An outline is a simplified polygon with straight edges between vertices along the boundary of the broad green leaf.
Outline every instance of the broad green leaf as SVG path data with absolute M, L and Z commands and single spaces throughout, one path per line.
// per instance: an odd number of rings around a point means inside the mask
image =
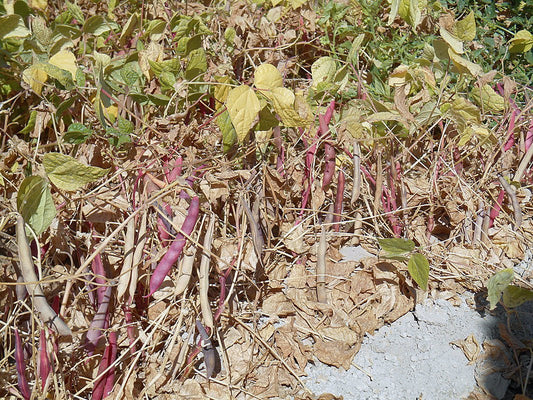
M 203 48 L 199 48 L 190 52 L 189 57 L 189 61 L 185 73 L 185 78 L 190 81 L 192 81 L 198 78 L 206 72 L 207 68 L 207 61 L 205 52 Z
M 128 135 L 134 132 L 134 123 L 124 118 L 119 115 L 118 118 L 118 129 L 121 134 Z
M 443 27 L 441 26 L 439 31 L 442 38 L 450 47 L 456 54 L 463 54 L 464 52 L 463 46 L 463 42 L 458 38 L 449 32 Z
M 435 39 L 432 44 L 435 55 L 438 59 L 442 61 L 446 61 L 450 59 L 448 51 L 450 47 L 447 43 L 447 42 L 442 39 Z M 431 61 L 434 59 L 430 58 L 429 60 Z
M 321 82 L 333 82 L 334 77 L 337 69 L 335 61 L 333 58 L 326 56 L 320 58 L 312 64 L 311 69 L 313 82 L 311 87 L 316 88 Z
M 94 132 L 83 124 L 79 123 L 73 123 L 68 127 L 67 131 L 63 137 L 63 139 L 66 143 L 75 144 L 80 144 L 85 142 Z
M 122 46 L 126 41 L 126 40 L 134 31 L 137 27 L 139 23 L 140 18 L 139 17 L 139 13 L 133 13 L 129 18 L 122 30 L 119 38 L 119 42 Z
M 513 285 L 509 285 L 504 289 L 502 299 L 505 306 L 509 308 L 513 308 L 517 307 L 521 305 L 527 301 L 533 301 L 533 291 Z
M 277 113 L 286 127 L 304 127 L 309 125 L 312 119 L 309 107 L 303 100 L 297 101 L 298 99 L 290 89 L 279 87 L 272 89 L 269 95 L 274 107 L 275 112 Z
M 460 73 L 468 73 L 474 77 L 478 77 L 482 75 L 483 71 L 482 67 L 477 64 L 471 62 L 460 56 L 450 48 L 448 51 L 449 56 L 452 61 L 454 65 Z
M 26 28 L 20 15 L 13 14 L 11 15 L 5 15 L 0 17 L 0 39 L 17 38 L 21 38 L 26 37 L 30 35 L 30 31 Z
M 268 91 L 273 89 L 277 87 L 283 87 L 283 82 L 281 74 L 277 68 L 271 64 L 265 63 L 257 67 L 254 74 L 254 85 L 259 89 Z
M 524 53 L 530 50 L 533 46 L 533 35 L 529 31 L 525 30 L 521 30 L 516 33 L 514 37 L 510 40 L 510 44 L 509 51 L 512 53 Z
M 86 20 L 83 26 L 83 32 L 92 34 L 96 36 L 102 35 L 114 29 L 118 30 L 119 26 L 115 22 L 106 20 L 103 16 L 99 15 L 94 15 Z
M 235 129 L 237 137 L 239 143 L 243 143 L 244 140 L 253 126 L 256 118 L 260 109 L 260 103 L 254 91 L 248 85 L 241 85 L 241 86 L 231 89 L 228 95 L 226 102 L 227 109 L 233 125 Z
M 461 20 L 456 22 L 455 27 L 455 31 L 456 35 L 460 40 L 465 41 L 471 41 L 475 39 L 476 33 L 476 25 L 474 13 L 475 12 L 471 11 L 466 17 Z
M 505 110 L 505 102 L 504 98 L 493 90 L 489 84 L 485 84 L 482 88 L 476 87 L 472 90 L 471 95 L 475 102 L 481 106 L 486 110 L 494 112 L 500 112 Z
M 392 255 L 404 255 L 414 250 L 416 244 L 412 240 L 397 238 L 386 238 L 382 239 L 378 239 L 378 242 L 385 253 Z
M 123 144 L 131 142 L 131 138 L 129 134 L 125 134 L 120 131 L 120 130 L 113 127 L 107 127 L 106 132 L 107 136 L 108 134 L 108 139 L 109 143 L 118 148 L 119 147 Z
M 28 84 L 31 88 L 37 95 L 41 95 L 42 89 L 44 85 L 48 78 L 48 74 L 38 65 L 32 65 L 23 71 L 22 77 L 24 82 Z
M 76 19 L 79 23 L 83 24 L 85 20 L 81 8 L 76 4 L 75 4 L 68 1 L 66 3 L 66 7 L 71 16 L 72 17 Z
M 103 169 L 98 167 L 88 166 L 69 156 L 58 153 L 46 153 L 43 158 L 43 164 L 47 175 L 51 182 L 61 190 L 70 191 L 75 191 L 89 183 L 96 181 L 108 173 L 110 169 Z
M 41 176 L 31 176 L 24 179 L 17 194 L 17 208 L 19 212 L 34 231 L 38 235 L 44 232 L 49 226 L 56 214 L 56 209 L 53 202 L 48 183 Z
M 74 87 L 73 77 L 70 71 L 61 68 L 48 62 L 44 62 L 35 64 L 36 67 L 43 71 L 49 76 L 55 79 L 68 90 L 72 90 Z
M 130 87 L 134 86 L 137 82 L 139 78 L 139 73 L 138 75 L 137 69 L 135 65 L 135 62 L 129 62 L 124 65 L 120 70 L 120 74 L 122 79 L 123 79 L 124 83 Z
M 222 134 L 223 151 L 226 153 L 230 152 L 234 147 L 237 142 L 237 135 L 232 123 L 231 124 L 231 119 L 227 110 L 226 110 L 216 118 L 216 122 L 220 129 Z
M 66 50 L 62 50 L 50 57 L 49 63 L 63 70 L 70 71 L 73 80 L 76 76 L 77 68 L 76 59 L 75 55 L 71 52 Z
M 511 268 L 507 268 L 496 273 L 487 281 L 486 285 L 488 292 L 488 298 L 490 305 L 490 309 L 493 310 L 496 306 L 501 297 L 502 294 L 506 287 L 511 283 L 514 278 L 514 270 Z
M 47 27 L 46 22 L 43 17 L 37 16 L 32 20 L 31 24 L 33 33 L 36 39 L 44 46 L 50 46 L 53 34 L 51 29 Z
M 422 290 L 427 290 L 427 287 L 429 275 L 429 263 L 425 256 L 419 253 L 415 253 L 410 257 L 408 264 L 408 271 L 413 279 L 419 286 Z
M 146 33 L 150 35 L 150 40 L 156 41 L 160 40 L 163 35 L 164 31 L 166 27 L 166 22 L 163 20 L 157 19 L 149 22 L 148 26 L 146 29 Z
M 347 57 L 347 61 L 355 64 L 356 63 L 358 54 L 361 47 L 363 43 L 365 36 L 363 32 L 356 37 L 352 43 L 352 45 Z

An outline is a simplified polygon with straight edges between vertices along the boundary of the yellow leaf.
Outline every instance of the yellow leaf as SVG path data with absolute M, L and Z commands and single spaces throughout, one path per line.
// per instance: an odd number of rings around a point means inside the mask
M 31 7 L 34 8 L 41 10 L 45 10 L 47 6 L 47 0 L 32 0 L 29 2 Z
M 486 110 L 494 112 L 499 112 L 505 110 L 505 101 L 503 97 L 494 91 L 490 85 L 486 84 L 482 88 L 477 87 L 472 90 L 471 95 L 474 100 Z
M 149 61 L 155 62 L 159 62 L 163 61 L 163 57 L 164 55 L 163 51 L 163 47 L 159 44 L 155 42 L 150 42 L 146 49 L 139 51 L 138 56 L 138 60 L 141 70 L 147 79 L 151 80 L 152 76 L 152 72 Z
M 404 85 L 406 82 L 408 70 L 408 66 L 402 64 L 395 68 L 394 70 L 389 77 L 388 83 L 391 87 Z
M 214 89 L 215 107 L 217 111 L 221 108 L 226 101 L 229 92 L 231 88 L 230 84 L 229 86 L 230 78 L 227 76 L 220 77 L 215 77 L 216 81 L 221 85 L 216 85 Z
M 454 52 L 458 54 L 462 54 L 464 53 L 463 44 L 461 40 L 449 32 L 443 27 L 441 25 L 440 30 L 440 34 L 442 38 L 450 47 Z
M 471 41 L 475 39 L 476 33 L 476 27 L 475 18 L 472 10 L 467 16 L 460 21 L 457 21 L 455 25 L 455 32 L 458 38 L 464 41 Z
M 41 95 L 42 89 L 44 84 L 47 80 L 48 76 L 46 72 L 38 67 L 33 65 L 23 71 L 23 81 L 28 84 L 31 88 L 36 94 Z
M 72 78 L 75 79 L 77 68 L 76 59 L 75 55 L 71 52 L 67 50 L 61 50 L 55 54 L 50 58 L 49 63 L 56 66 L 61 69 L 69 71 L 72 75 Z
M 311 87 L 316 88 L 321 82 L 332 82 L 335 76 L 336 70 L 336 64 L 334 59 L 330 57 L 325 56 L 320 58 L 312 64 L 311 69 L 313 82 Z
M 310 122 L 310 114 L 301 100 L 297 101 L 297 99 L 293 92 L 286 88 L 279 87 L 271 90 L 271 98 L 275 111 L 280 117 L 283 124 L 287 127 L 301 127 L 308 126 Z
M 460 56 L 455 52 L 454 52 L 452 48 L 449 48 L 448 51 L 449 56 L 457 70 L 461 73 L 468 73 L 474 77 L 480 76 L 483 72 L 482 68 L 477 64 L 471 62 Z
M 533 35 L 529 31 L 525 30 L 521 30 L 515 34 L 514 38 L 510 39 L 510 46 L 509 51 L 512 53 L 517 53 L 522 52 L 524 53 L 530 50 L 533 46 Z
M 226 104 L 229 115 L 236 132 L 239 143 L 242 143 L 248 134 L 249 130 L 253 127 L 256 118 L 260 109 L 260 103 L 253 89 L 246 85 L 242 85 L 238 87 L 231 89 L 227 97 Z
M 277 68 L 271 64 L 265 63 L 256 68 L 254 76 L 254 82 L 255 86 L 259 89 L 268 91 L 273 89 L 277 87 L 282 87 L 283 83 L 281 74 Z

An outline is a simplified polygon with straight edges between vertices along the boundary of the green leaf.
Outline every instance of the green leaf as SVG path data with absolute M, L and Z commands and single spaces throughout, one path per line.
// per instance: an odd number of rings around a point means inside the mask
M 72 123 L 63 137 L 64 141 L 71 144 L 80 144 L 85 142 L 94 132 L 83 124 L 79 123 Z
M 122 30 L 119 38 L 119 42 L 122 46 L 123 45 L 128 37 L 132 34 L 137 27 L 139 23 L 140 18 L 138 13 L 133 13 L 129 18 Z
M 206 57 L 205 52 L 203 48 L 199 48 L 192 51 L 189 55 L 189 61 L 185 73 L 185 78 L 190 81 L 194 80 L 199 77 L 206 72 L 207 68 L 207 61 Z
M 217 117 L 216 122 L 220 129 L 222 134 L 223 151 L 226 153 L 230 152 L 234 147 L 237 142 L 237 134 L 234 128 L 229 115 L 228 111 L 225 111 Z
M 94 15 L 87 19 L 83 26 L 83 32 L 92 34 L 96 36 L 99 36 L 112 30 L 113 29 L 119 29 L 118 25 L 114 22 L 106 20 L 103 16 L 99 15 Z
M 150 40 L 157 41 L 162 37 L 166 27 L 166 22 L 163 20 L 157 19 L 149 22 L 148 26 L 146 29 L 146 34 L 150 34 Z
M 359 51 L 362 45 L 365 38 L 365 34 L 361 33 L 355 38 L 353 42 L 350 50 L 347 57 L 347 61 L 356 64 Z
M 79 23 L 84 24 L 85 20 L 81 9 L 78 5 L 67 1 L 66 3 L 66 7 L 71 16 L 72 17 L 78 21 Z
M 58 153 L 46 153 L 43 158 L 43 164 L 47 175 L 53 184 L 62 190 L 69 191 L 75 191 L 89 183 L 96 181 L 108 173 L 110 169 L 103 169 L 98 167 L 88 166 L 69 156 Z
M 226 104 L 229 115 L 236 132 L 238 142 L 242 144 L 255 122 L 255 120 L 260 110 L 260 103 L 254 91 L 248 85 L 241 85 L 241 86 L 231 89 L 226 100 Z
M 17 194 L 17 207 L 18 211 L 29 225 L 33 229 L 37 236 L 44 232 L 49 226 L 56 214 L 56 209 L 53 202 L 48 183 L 41 176 L 28 176 L 22 183 Z
M 128 62 L 130 63 L 126 63 L 120 70 L 120 73 L 121 77 L 124 81 L 124 83 L 130 87 L 134 86 L 138 80 L 140 75 L 138 73 L 136 67 L 137 63 L 135 62 Z
M 472 90 L 471 94 L 472 98 L 476 101 L 476 103 L 483 107 L 484 110 L 495 112 L 500 112 L 505 110 L 505 101 L 503 97 L 494 91 L 490 85 L 486 84 L 481 88 L 476 87 Z
M 419 286 L 422 290 L 427 290 L 428 281 L 429 275 L 429 263 L 425 256 L 419 253 L 415 253 L 410 257 L 408 264 L 408 271 L 413 279 Z
M 131 138 L 129 134 L 125 134 L 123 133 L 119 130 L 113 127 L 108 127 L 106 130 L 106 134 L 108 135 L 108 139 L 109 143 L 118 148 L 119 147 L 123 144 L 131 142 Z
M 118 129 L 121 134 L 126 135 L 133 133 L 134 129 L 134 123 L 124 118 L 119 115 L 118 118 Z
M 514 37 L 510 40 L 510 44 L 509 51 L 512 53 L 524 53 L 529 51 L 533 46 L 533 35 L 529 31 L 525 30 L 520 30 L 522 31 L 517 32 Z
M 521 305 L 527 301 L 533 301 L 533 291 L 513 285 L 509 285 L 504 289 L 502 299 L 505 306 L 509 308 L 513 308 L 517 307 Z
M 460 40 L 467 41 L 471 41 L 475 39 L 476 33 L 476 26 L 474 12 L 470 11 L 468 15 L 460 21 L 457 21 L 455 25 L 455 32 L 457 36 Z
M 386 238 L 377 240 L 385 254 L 386 258 L 400 257 L 405 255 L 409 253 L 414 250 L 415 244 L 412 240 L 397 238 Z
M 514 270 L 511 268 L 507 268 L 496 273 L 487 281 L 486 285 L 488 292 L 488 298 L 490 305 L 490 309 L 493 310 L 496 306 L 501 297 L 502 293 L 508 286 L 514 278 Z
M 254 74 L 254 84 L 257 89 L 264 90 L 271 90 L 277 87 L 283 87 L 283 82 L 281 74 L 275 66 L 271 64 L 265 63 L 257 67 Z
M 26 27 L 23 22 L 22 17 L 16 14 L 6 15 L 0 17 L 0 39 L 17 38 L 21 38 L 26 37 L 30 35 L 30 31 Z

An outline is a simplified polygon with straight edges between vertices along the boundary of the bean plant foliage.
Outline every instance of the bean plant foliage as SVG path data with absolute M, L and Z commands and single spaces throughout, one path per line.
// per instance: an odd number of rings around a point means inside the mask
M 0 116 L 3 120 L 0 159 L 0 246 L 1 392 L 2 398 L 170 398 L 326 398 L 305 388 L 305 367 L 312 361 L 348 369 L 365 336 L 403 316 L 430 295 L 458 303 L 466 290 L 487 296 L 489 307 L 511 311 L 533 298 L 531 271 L 520 273 L 512 267 L 524 258 L 533 238 L 532 186 L 533 127 L 531 71 L 533 40 L 531 20 L 513 15 L 519 11 L 504 1 L 489 22 L 480 2 L 451 4 L 428 0 L 357 1 L 237 0 L 202 2 L 78 1 L 16 0 L 0 4 Z M 506 330 L 507 344 L 516 354 L 513 379 L 526 388 L 518 356 L 529 349 Z M 357 261 L 344 261 L 340 248 L 359 245 L 372 255 Z M 480 384 L 473 397 L 489 389 Z

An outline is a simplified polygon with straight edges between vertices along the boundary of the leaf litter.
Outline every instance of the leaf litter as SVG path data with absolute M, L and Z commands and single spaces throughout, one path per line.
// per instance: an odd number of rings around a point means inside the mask
M 391 98 L 383 100 L 361 90 L 356 99 L 330 102 L 331 93 L 346 90 L 348 64 L 341 66 L 318 47 L 317 14 L 310 5 L 291 2 L 267 11 L 245 2 L 230 2 L 228 12 L 210 20 L 190 15 L 208 12 L 203 4 L 187 4 L 168 22 L 166 10 L 149 9 L 146 16 L 171 24 L 162 31 L 183 36 L 176 44 L 179 66 L 172 63 L 154 22 L 147 47 L 139 51 L 137 64 L 123 73 L 132 83 L 145 78 L 146 91 L 119 97 L 115 88 L 99 82 L 93 108 L 76 110 L 88 121 L 90 139 L 61 148 L 77 158 L 48 151 L 11 136 L 2 155 L 2 243 L 8 262 L 2 269 L 0 303 L 4 312 L 2 375 L 8 385 L 0 391 L 41 396 L 99 398 L 328 398 L 310 393 L 302 382 L 306 366 L 314 360 L 348 370 L 366 335 L 401 318 L 431 292 L 489 291 L 491 307 L 507 295 L 510 303 L 528 295 L 520 290 L 531 289 L 531 276 L 522 276 L 516 290 L 494 272 L 520 261 L 533 236 L 528 152 L 518 145 L 504 150 L 510 86 L 499 94 L 492 88 L 494 76 L 471 91 L 470 101 L 461 94 L 435 102 L 437 68 L 400 66 L 390 73 Z M 23 80 L 35 94 L 47 93 L 47 79 L 55 79 L 65 87 L 75 78 L 78 65 L 63 49 L 48 63 L 71 74 L 67 78 L 38 63 L 24 71 Z M 484 80 L 479 67 L 464 58 L 463 41 L 455 37 L 451 26 L 441 22 L 442 45 L 457 72 Z M 38 237 L 31 252 L 43 270 L 37 278 L 26 256 L 17 255 L 13 234 L 16 225 L 18 242 L 26 239 L 13 211 L 41 215 L 41 221 L 24 217 Z M 32 163 L 39 190 L 33 211 L 12 204 Z M 340 262 L 339 247 L 358 243 L 372 255 L 358 262 Z M 473 362 L 492 345 L 467 338 L 457 343 Z M 31 137 L 52 141 L 59 133 L 43 122 L 36 125 Z M 519 127 L 510 134 L 523 141 L 531 100 L 519 112 Z M 201 40 L 231 47 L 207 57 Z M 95 53 L 94 67 L 105 73 L 112 57 Z M 109 148 L 101 132 L 108 132 L 122 147 Z M 96 20 L 84 22 L 83 30 L 91 34 Z M 56 225 L 42 229 L 56 209 Z M 399 15 L 417 26 L 418 19 L 403 12 Z M 180 81 L 171 73 L 186 66 Z M 217 85 L 212 96 L 203 80 Z M 303 95 L 321 99 L 310 106 Z M 469 34 L 467 21 L 455 25 Z M 59 339 L 50 328 L 69 336 Z M 40 342 L 40 368 L 35 355 Z M 116 120 L 116 131 L 105 130 Z M 194 91 L 203 85 L 207 95 Z M 29 297 L 18 290 L 26 285 Z

